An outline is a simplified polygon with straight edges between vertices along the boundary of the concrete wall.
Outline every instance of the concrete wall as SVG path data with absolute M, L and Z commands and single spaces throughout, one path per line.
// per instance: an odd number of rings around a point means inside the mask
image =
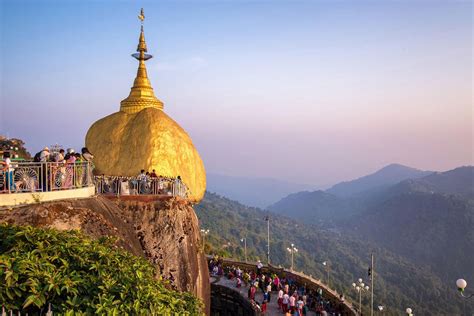
M 62 190 L 45 192 L 36 192 L 18 193 L 14 193 L 0 194 L 0 206 L 15 206 L 33 204 L 41 202 L 53 201 L 58 200 L 78 198 L 85 198 L 90 197 L 95 195 L 95 186 L 82 188 L 66 190 Z
M 211 316 L 224 316 L 228 315 L 239 316 L 256 316 L 261 315 L 261 312 L 254 308 L 254 307 L 247 298 L 242 296 L 239 292 L 225 286 L 213 283 L 211 283 Z

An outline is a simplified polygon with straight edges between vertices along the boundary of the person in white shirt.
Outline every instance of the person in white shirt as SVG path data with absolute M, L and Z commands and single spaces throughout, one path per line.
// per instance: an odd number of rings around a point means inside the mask
M 263 271 L 261 271 L 263 267 L 263 265 L 260 260 L 258 260 L 257 267 L 257 275 L 261 275 L 261 272 Z
M 292 295 L 289 299 L 290 310 L 291 312 L 295 312 L 296 310 L 296 299 L 294 295 Z
M 40 154 L 40 162 L 48 162 L 49 160 L 50 155 L 50 151 L 48 147 L 44 147 Z
M 286 313 L 289 311 L 289 299 L 290 299 L 288 294 L 286 292 L 283 296 L 282 301 L 283 308 L 283 312 Z
M 278 298 L 277 302 L 278 304 L 278 308 L 279 310 L 283 310 L 283 299 L 284 293 L 282 289 L 280 289 L 278 293 Z
M 4 161 L 1 163 L 5 166 L 4 167 L 3 169 L 6 175 L 6 187 L 4 188 L 9 188 L 10 191 L 14 190 L 15 188 L 13 176 L 14 169 L 11 162 L 10 156 L 10 152 L 4 152 L 3 157 Z

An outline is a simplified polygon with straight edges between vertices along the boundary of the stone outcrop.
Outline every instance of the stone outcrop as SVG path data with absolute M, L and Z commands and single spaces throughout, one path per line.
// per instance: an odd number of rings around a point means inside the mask
M 172 287 L 177 290 L 191 292 L 204 301 L 207 315 L 210 311 L 210 286 L 206 259 L 200 250 L 200 237 L 198 221 L 191 204 L 179 198 L 171 197 L 147 199 L 147 197 L 109 198 L 99 196 L 91 198 L 76 200 L 66 200 L 25 206 L 12 209 L 6 209 L 0 210 L 0 221 L 18 225 L 27 225 L 65 230 L 77 229 L 92 237 L 113 236 L 117 238 L 117 244 L 134 254 L 148 258 L 157 268 L 157 277 L 169 280 Z

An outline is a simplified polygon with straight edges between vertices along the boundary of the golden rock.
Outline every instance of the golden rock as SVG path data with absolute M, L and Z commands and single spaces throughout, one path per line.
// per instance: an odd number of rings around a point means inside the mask
M 90 128 L 86 136 L 86 146 L 94 155 L 95 173 L 116 176 L 137 176 L 142 168 L 148 171 L 155 169 L 158 175 L 175 178 L 179 175 L 189 190 L 189 200 L 197 202 L 203 198 L 206 187 L 206 175 L 204 166 L 199 154 L 185 130 L 163 111 L 163 103 L 155 96 L 146 71 L 145 62 L 151 55 L 146 54 L 147 48 L 142 24 L 137 53 L 132 55 L 140 62 L 135 80 L 129 96 L 121 102 L 120 111 L 105 117 L 95 122 Z

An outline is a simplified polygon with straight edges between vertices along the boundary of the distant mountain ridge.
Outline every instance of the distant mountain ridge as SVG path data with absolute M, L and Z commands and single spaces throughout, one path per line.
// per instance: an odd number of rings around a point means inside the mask
M 270 215 L 271 239 L 271 260 L 274 265 L 290 266 L 290 258 L 286 249 L 292 241 L 300 249 L 295 259 L 296 270 L 302 269 L 306 273 L 325 280 L 326 271 L 322 261 L 331 261 L 331 286 L 354 302 L 358 300 L 350 285 L 356 278 L 366 275 L 371 251 L 376 254 L 376 275 L 375 299 L 388 307 L 384 314 L 388 316 L 402 315 L 402 311 L 408 306 L 415 309 L 419 315 L 461 315 L 463 300 L 453 287 L 452 280 L 446 281 L 432 271 L 428 265 L 416 264 L 409 260 L 414 257 L 409 254 L 404 257 L 359 237 L 318 227 L 280 215 Z M 196 213 L 202 226 L 210 230 L 206 248 L 208 253 L 216 252 L 220 255 L 243 259 L 244 253 L 241 238 L 246 238 L 248 258 L 253 261 L 265 258 L 267 233 L 265 219 L 268 213 L 256 208 L 247 207 L 236 202 L 214 194 L 207 193 L 203 201 L 196 206 Z M 363 314 L 368 315 L 369 311 L 365 309 L 368 304 L 365 300 Z M 424 239 L 420 241 L 416 247 L 423 248 Z M 452 262 L 458 257 L 446 258 L 446 262 Z M 459 236 L 466 232 L 464 227 L 458 232 Z M 436 242 L 447 235 L 444 234 L 435 238 Z M 416 224 L 411 224 L 410 230 L 416 229 Z M 431 233 L 423 238 L 430 241 Z M 457 266 L 467 261 L 458 261 Z M 440 248 L 437 253 L 442 253 L 444 249 Z M 423 231 L 416 234 L 423 236 Z M 468 307 L 467 312 L 474 311 Z
M 390 165 L 371 175 L 349 182 L 344 183 L 354 187 L 361 179 L 365 180 L 374 175 L 378 179 L 393 179 L 406 177 L 411 174 L 416 177 L 405 179 L 389 186 L 388 181 L 383 182 L 377 187 L 361 185 L 368 190 L 354 189 L 350 191 L 358 194 L 343 196 L 333 194 L 334 190 L 306 192 L 306 191 L 294 193 L 269 206 L 268 209 L 275 213 L 314 223 L 321 221 L 334 221 L 350 218 L 361 214 L 379 206 L 385 201 L 394 197 L 417 192 L 425 193 L 452 194 L 458 195 L 466 199 L 474 199 L 474 166 L 465 166 L 444 172 L 426 172 L 399 165 Z M 402 175 L 394 175 L 394 170 L 402 170 Z M 380 175 L 388 174 L 389 178 Z M 420 177 L 424 173 L 428 175 Z M 376 181 L 370 180 L 374 184 Z
M 207 176 L 207 190 L 230 198 L 236 200 L 245 205 L 263 208 L 271 204 L 292 193 L 315 188 L 305 184 L 299 184 L 277 179 L 267 178 L 253 178 L 229 176 L 209 173 Z
M 375 189 L 379 190 L 386 187 L 407 179 L 417 179 L 428 175 L 432 173 L 431 171 L 424 171 L 399 164 L 391 164 L 373 173 L 354 180 L 342 182 L 335 185 L 326 191 L 327 192 L 342 197 L 348 197 L 363 193 Z

